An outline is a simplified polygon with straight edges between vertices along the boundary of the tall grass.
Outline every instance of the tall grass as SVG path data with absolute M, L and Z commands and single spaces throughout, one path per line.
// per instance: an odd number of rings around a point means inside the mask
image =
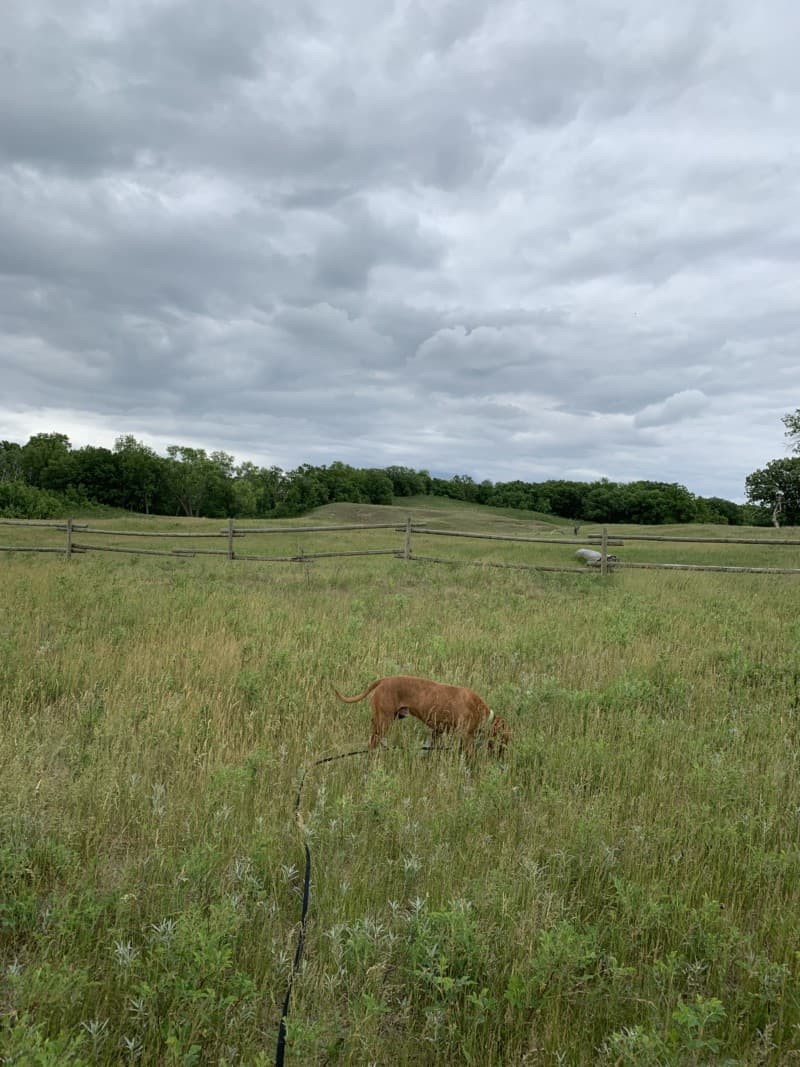
M 296 936 L 303 853 L 291 812 L 300 769 L 320 755 L 362 746 L 368 735 L 368 704 L 345 706 L 332 697 L 331 684 L 354 693 L 378 675 L 405 672 L 471 685 L 511 722 L 515 739 L 505 762 L 420 750 L 426 731 L 412 718 L 394 725 L 386 750 L 317 768 L 306 783 L 302 817 L 314 860 L 310 929 L 289 1018 L 290 1061 L 297 1064 L 785 1064 L 800 1060 L 800 681 L 796 579 L 754 575 L 623 572 L 610 577 L 532 574 L 412 564 L 385 558 L 281 568 L 212 560 L 7 556 L 0 558 L 0 974 L 0 1054 L 8 1064 L 269 1064 Z

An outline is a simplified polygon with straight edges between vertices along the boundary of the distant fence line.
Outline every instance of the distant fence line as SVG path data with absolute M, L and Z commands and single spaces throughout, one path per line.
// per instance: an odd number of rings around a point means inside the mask
M 106 552 L 140 555 L 186 557 L 199 555 L 222 556 L 229 560 L 274 563 L 305 563 L 318 559 L 370 556 L 393 556 L 407 561 L 468 565 L 505 569 L 576 573 L 598 572 L 604 575 L 616 569 L 674 570 L 772 574 L 800 574 L 800 568 L 752 567 L 704 564 L 632 562 L 620 561 L 608 554 L 608 547 L 622 545 L 627 541 L 657 541 L 686 544 L 735 544 L 769 546 L 800 546 L 800 539 L 773 539 L 681 536 L 648 534 L 627 534 L 610 537 L 605 526 L 600 534 L 589 534 L 583 537 L 540 537 L 443 530 L 412 522 L 410 515 L 405 522 L 295 526 L 235 527 L 233 519 L 229 519 L 227 527 L 217 532 L 195 532 L 139 531 L 98 528 L 68 520 L 56 521 L 0 519 L 0 525 L 47 528 L 65 532 L 65 547 L 39 546 L 0 546 L 0 552 L 34 552 L 63 554 L 67 557 L 88 552 Z M 459 538 L 529 544 L 591 544 L 599 548 L 599 558 L 595 564 L 577 566 L 472 560 L 422 555 L 412 552 L 413 534 L 428 536 Z M 301 552 L 291 555 L 269 556 L 235 552 L 234 541 L 250 534 L 280 534 L 321 533 L 370 530 L 394 530 L 405 535 L 401 548 L 351 550 L 330 552 Z M 226 549 L 148 549 L 79 543 L 75 541 L 75 533 L 120 537 L 144 537 L 202 539 L 209 538 L 227 538 Z

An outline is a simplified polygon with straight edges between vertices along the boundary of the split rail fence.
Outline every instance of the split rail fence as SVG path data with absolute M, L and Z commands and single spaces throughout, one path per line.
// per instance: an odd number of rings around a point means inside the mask
M 0 552 L 58 553 L 69 559 L 74 555 L 95 552 L 104 552 L 156 556 L 190 557 L 200 555 L 227 557 L 228 561 L 276 563 L 306 563 L 318 559 L 364 556 L 391 556 L 407 561 L 454 564 L 521 570 L 607 574 L 620 569 L 711 571 L 735 573 L 800 574 L 800 567 L 735 566 L 731 565 L 626 561 L 609 552 L 609 548 L 632 542 L 669 542 L 682 545 L 710 544 L 751 545 L 766 547 L 800 546 L 800 539 L 782 538 L 694 537 L 650 534 L 623 534 L 610 537 L 606 527 L 601 533 L 584 536 L 522 536 L 436 529 L 412 521 L 410 515 L 405 522 L 334 525 L 236 527 L 232 518 L 226 528 L 215 532 L 136 531 L 98 528 L 69 519 L 59 522 L 0 519 L 0 525 L 57 530 L 66 534 L 63 546 L 0 545 Z M 560 544 L 576 547 L 592 545 L 599 558 L 587 565 L 570 565 L 477 560 L 419 554 L 412 551 L 413 535 L 425 537 L 462 538 L 529 545 Z M 372 530 L 392 530 L 405 536 L 400 547 L 324 552 L 301 552 L 289 555 L 264 555 L 235 551 L 236 540 L 252 535 L 294 535 L 305 533 L 363 532 Z M 226 547 L 221 549 L 184 548 L 150 549 L 85 543 L 84 537 L 187 539 L 226 539 Z

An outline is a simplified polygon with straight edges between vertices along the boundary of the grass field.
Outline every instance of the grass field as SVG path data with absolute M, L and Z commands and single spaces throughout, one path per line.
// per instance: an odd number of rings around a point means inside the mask
M 791 1064 L 800 1062 L 800 579 L 786 576 L 642 571 L 572 575 L 405 562 L 391 557 L 325 560 L 302 566 L 88 553 L 74 558 L 0 553 L 0 1062 L 19 1065 L 271 1065 L 279 1016 L 297 936 L 304 851 L 291 813 L 301 770 L 319 756 L 361 747 L 369 735 L 369 704 L 343 705 L 332 696 L 331 683 L 352 694 L 383 673 L 412 673 L 472 686 L 511 723 L 515 740 L 505 760 L 421 751 L 426 731 L 412 718 L 396 724 L 383 752 L 335 762 L 310 773 L 303 796 L 304 829 L 314 862 L 308 938 L 289 1016 L 289 1062 L 296 1065 Z M 799 549 L 633 542 L 616 551 L 627 559 L 800 567 Z M 443 528 L 546 535 L 559 527 L 549 519 L 423 500 L 410 502 L 415 519 Z M 528 546 L 415 537 L 414 551 L 476 560 L 574 563 L 570 545 Z M 389 532 L 270 535 L 241 542 L 254 552 L 400 547 L 402 535 Z M 403 520 L 406 503 L 393 510 L 338 504 L 316 516 L 334 522 Z M 222 529 L 224 522 L 131 518 L 106 525 L 177 532 Z M 2 543 L 63 544 L 63 533 L 0 527 Z M 754 531 L 690 527 L 681 532 L 729 535 Z

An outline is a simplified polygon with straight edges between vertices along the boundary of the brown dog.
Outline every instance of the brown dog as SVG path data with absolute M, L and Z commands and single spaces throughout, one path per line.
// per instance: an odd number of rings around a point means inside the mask
M 412 676 L 391 676 L 374 681 L 359 696 L 345 697 L 334 688 L 336 694 L 343 702 L 356 703 L 371 694 L 372 716 L 372 731 L 368 747 L 376 748 L 394 720 L 412 714 L 429 727 L 433 732 L 435 742 L 445 730 L 455 732 L 465 747 L 471 749 L 477 732 L 484 727 L 488 727 L 488 747 L 502 752 L 510 740 L 510 731 L 505 721 L 494 714 L 476 693 L 465 687 L 448 685 Z

